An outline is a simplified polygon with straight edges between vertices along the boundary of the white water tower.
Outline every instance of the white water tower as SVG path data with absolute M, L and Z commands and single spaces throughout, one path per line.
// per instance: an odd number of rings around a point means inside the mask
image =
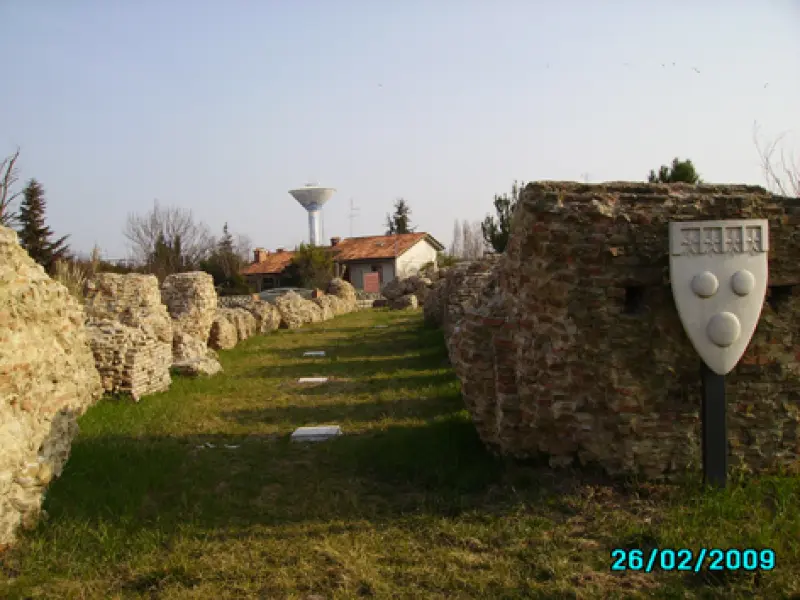
M 333 188 L 321 187 L 314 183 L 309 183 L 305 187 L 288 191 L 308 212 L 309 232 L 309 240 L 311 245 L 321 245 L 322 237 L 320 218 L 320 212 L 323 206 L 332 196 L 337 191 Z

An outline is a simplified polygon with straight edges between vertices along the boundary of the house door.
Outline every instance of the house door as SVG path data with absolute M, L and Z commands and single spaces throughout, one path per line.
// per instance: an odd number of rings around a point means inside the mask
M 378 275 L 378 280 L 381 285 L 383 282 L 383 270 L 381 265 L 372 265 L 371 268 L 371 272 L 373 273 L 377 273 Z
M 363 291 L 370 293 L 379 293 L 381 288 L 380 277 L 380 272 L 371 272 L 369 273 L 364 273 L 362 278 L 363 280 Z

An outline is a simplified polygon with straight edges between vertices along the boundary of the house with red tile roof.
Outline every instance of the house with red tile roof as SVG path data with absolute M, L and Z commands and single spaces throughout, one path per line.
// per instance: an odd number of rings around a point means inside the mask
M 436 264 L 437 254 L 445 247 L 428 233 L 414 233 L 359 237 L 341 239 L 337 237 L 331 238 L 331 245 L 326 247 L 331 251 L 339 273 L 357 289 L 364 289 L 366 280 L 368 288 L 374 288 L 375 283 L 381 286 L 398 277 L 407 277 L 417 272 L 422 265 L 431 262 Z M 254 262 L 243 269 L 242 273 L 251 285 L 260 291 L 274 287 L 279 287 L 285 283 L 285 271 L 291 262 L 294 252 L 282 249 L 272 252 L 257 247 L 254 252 Z M 377 277 L 369 274 L 376 273 Z

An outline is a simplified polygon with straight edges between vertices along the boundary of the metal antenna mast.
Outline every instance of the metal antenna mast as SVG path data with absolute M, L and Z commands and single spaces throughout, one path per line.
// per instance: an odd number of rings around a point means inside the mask
M 349 214 L 350 228 L 349 235 L 352 239 L 353 235 L 353 221 L 358 214 L 360 209 L 354 206 L 353 200 L 351 197 L 350 202 L 350 209 Z

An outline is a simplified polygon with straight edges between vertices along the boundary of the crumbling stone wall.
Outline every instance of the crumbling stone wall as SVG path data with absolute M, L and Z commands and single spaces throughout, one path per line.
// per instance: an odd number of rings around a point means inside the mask
M 162 284 L 161 297 L 173 321 L 172 360 L 172 371 L 189 375 L 214 374 L 220 371 L 221 367 L 216 356 L 207 346 L 217 307 L 217 296 L 212 276 L 204 272 L 189 272 L 168 275 Z
M 59 476 L 69 455 L 71 444 L 78 431 L 76 420 L 103 392 L 84 328 L 83 307 L 73 298 L 65 287 L 49 278 L 41 266 L 37 265 L 19 245 L 15 231 L 0 226 L 0 548 L 14 542 L 20 526 L 33 526 L 39 513 L 44 492 L 52 479 Z
M 317 304 L 310 300 L 307 300 L 294 292 L 290 291 L 276 299 L 275 304 L 281 316 L 281 320 L 280 327 L 291 329 L 298 328 L 307 323 L 314 323 L 323 321 L 323 311 Z
M 126 393 L 137 401 L 143 396 L 168 389 L 171 382 L 169 371 L 172 361 L 173 323 L 162 300 L 157 278 L 152 275 L 100 273 L 87 283 L 85 293 L 85 308 L 88 319 L 86 327 L 97 368 L 102 378 L 105 391 L 111 393 Z
M 322 292 L 311 300 L 321 309 L 322 320 L 325 321 L 332 319 L 336 314 L 336 310 L 335 306 L 341 303 L 338 297 L 324 294 Z
M 253 300 L 242 307 L 252 314 L 256 322 L 256 333 L 266 334 L 279 328 L 280 322 L 280 314 L 276 307 L 269 303 L 261 300 Z
M 416 308 L 425 304 L 427 295 L 433 286 L 433 281 L 429 278 L 417 275 L 413 275 L 406 278 L 396 278 L 387 283 L 381 290 L 382 295 L 388 300 L 388 306 L 393 309 Z M 410 299 L 413 295 L 414 299 Z
M 481 295 L 494 267 L 497 263 L 497 257 L 489 256 L 479 260 L 461 262 L 451 267 L 440 269 L 440 275 L 427 295 L 424 310 L 424 319 L 427 324 L 443 328 L 446 341 L 450 338 L 453 328 L 462 318 L 467 308 Z
M 93 319 L 86 327 L 95 360 L 96 367 L 101 377 L 104 391 L 108 393 L 129 395 L 135 402 L 146 395 L 166 390 L 172 384 L 169 369 L 173 361 L 171 345 L 155 339 L 142 328 L 130 327 L 112 319 Z
M 449 344 L 452 362 L 461 381 L 464 398 L 484 442 L 499 453 L 523 458 L 544 453 L 554 465 L 597 463 L 611 474 L 639 474 L 653 478 L 670 477 L 700 463 L 700 361 L 681 325 L 669 288 L 668 221 L 767 217 L 770 223 L 769 292 L 758 327 L 742 362 L 726 377 L 729 411 L 728 422 L 732 467 L 753 471 L 769 471 L 780 467 L 797 468 L 800 450 L 800 200 L 777 198 L 754 186 L 702 186 L 613 183 L 599 185 L 547 182 L 527 185 L 516 210 L 510 243 L 482 293 L 451 333 Z
M 161 291 L 161 299 L 166 306 L 176 328 L 188 334 L 203 340 L 207 340 L 217 307 L 217 296 L 212 276 L 204 272 L 188 272 L 168 275 L 165 279 Z
M 216 350 L 231 349 L 238 343 L 238 333 L 236 325 L 222 309 L 218 309 L 211 327 L 209 341 L 209 347 Z

